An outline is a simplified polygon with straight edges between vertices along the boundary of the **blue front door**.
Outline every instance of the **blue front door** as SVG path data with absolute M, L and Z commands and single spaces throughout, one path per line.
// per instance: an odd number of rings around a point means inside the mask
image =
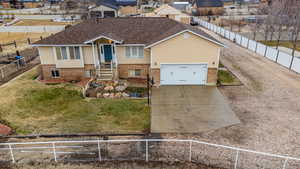
M 111 62 L 112 58 L 112 46 L 110 45 L 103 45 L 104 50 L 104 54 L 105 62 Z

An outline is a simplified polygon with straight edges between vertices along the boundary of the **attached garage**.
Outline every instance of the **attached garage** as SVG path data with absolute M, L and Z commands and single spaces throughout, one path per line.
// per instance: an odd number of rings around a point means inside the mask
M 207 82 L 208 64 L 200 63 L 198 64 L 161 64 L 160 73 L 160 84 L 163 85 L 206 85 Z

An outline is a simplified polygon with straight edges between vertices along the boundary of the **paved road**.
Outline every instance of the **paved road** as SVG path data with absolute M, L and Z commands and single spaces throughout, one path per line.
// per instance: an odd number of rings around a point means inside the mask
M 240 122 L 236 116 L 230 108 L 227 101 L 219 91 L 216 87 L 202 86 L 162 86 L 158 88 L 154 88 L 152 94 L 152 103 L 151 110 L 152 108 L 151 119 L 151 133 L 197 133 L 210 130 L 221 128 L 226 126 L 230 126 L 236 124 Z

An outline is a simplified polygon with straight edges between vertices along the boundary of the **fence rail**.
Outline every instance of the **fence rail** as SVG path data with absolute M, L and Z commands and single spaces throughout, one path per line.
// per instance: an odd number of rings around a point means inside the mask
M 250 39 L 239 34 L 234 32 L 232 32 L 223 28 L 210 23 L 205 21 L 198 18 L 194 18 L 195 21 L 199 23 L 199 25 L 200 25 L 218 34 L 225 38 L 234 42 L 237 44 L 254 52 L 269 59 L 270 60 L 275 62 L 287 68 L 296 72 L 296 73 L 300 73 L 300 58 L 296 56 L 293 56 L 289 54 L 258 42 Z
M 147 162 L 150 161 L 178 161 L 199 163 L 215 167 L 239 169 L 259 169 L 263 168 L 278 169 L 300 169 L 300 158 L 293 157 L 262 152 L 229 146 L 214 144 L 206 142 L 194 140 L 164 139 L 126 139 L 124 140 L 92 140 L 70 141 L 29 142 L 11 143 L 0 143 L 0 161 L 10 161 L 14 163 L 31 160 L 32 161 L 38 161 L 40 158 L 43 161 L 91 161 L 121 160 L 143 160 Z
M 10 62 L 8 58 L 15 58 L 13 57 L 16 55 L 8 55 L 8 57 L 3 60 L 0 56 L 0 83 L 1 82 L 8 80 L 10 77 L 10 76 L 14 74 L 20 70 L 26 67 L 29 62 L 30 62 L 38 56 L 38 54 L 37 49 L 29 49 L 26 51 L 27 50 L 23 51 L 20 52 L 23 57 L 17 60 L 11 61 Z M 1 64 L 3 62 L 8 62 L 8 64 Z

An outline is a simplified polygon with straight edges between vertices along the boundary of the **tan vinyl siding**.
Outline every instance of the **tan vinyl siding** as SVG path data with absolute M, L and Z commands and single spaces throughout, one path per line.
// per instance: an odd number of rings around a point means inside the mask
M 84 46 L 83 48 L 82 46 L 82 51 L 84 58 L 84 63 L 87 64 L 94 64 L 93 51 L 91 46 Z M 95 52 L 96 53 L 97 53 L 96 49 Z
M 151 46 L 152 58 L 151 68 L 160 68 L 160 63 L 208 63 L 209 68 L 217 68 L 219 61 L 219 52 L 221 47 L 211 42 L 191 33 L 182 33 L 170 39 L 163 42 L 152 47 Z M 186 34 L 189 38 L 185 38 Z
M 53 48 L 51 47 L 38 47 L 39 54 L 40 56 L 41 64 L 55 64 L 55 60 L 53 52 Z
M 127 58 L 125 52 L 125 48 L 127 47 L 123 46 L 116 46 L 116 53 L 118 61 L 118 64 L 150 64 L 150 51 L 146 49 L 145 51 L 144 49 L 144 57 L 142 58 Z

